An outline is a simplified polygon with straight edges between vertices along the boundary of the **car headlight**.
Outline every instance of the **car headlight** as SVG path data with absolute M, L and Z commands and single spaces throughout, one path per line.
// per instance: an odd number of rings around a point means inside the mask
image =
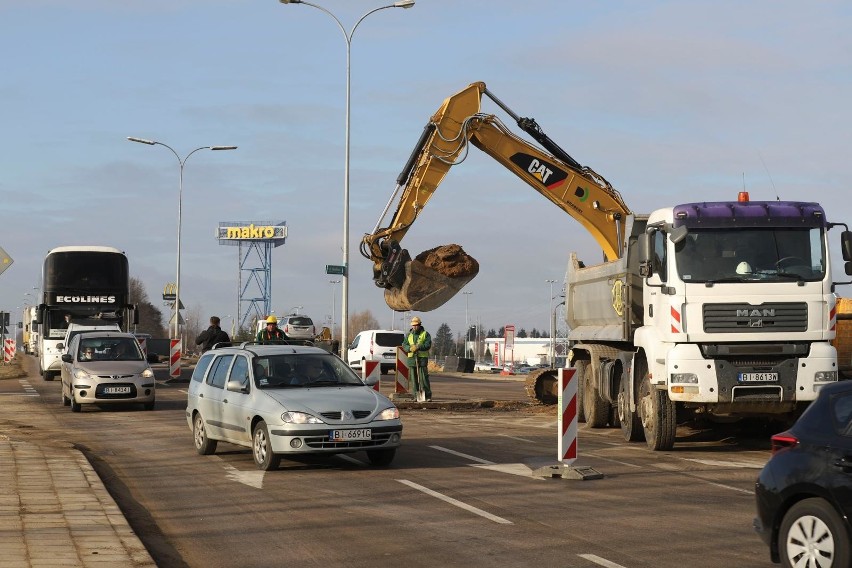
M 301 412 L 288 412 L 290 411 L 282 413 L 281 418 L 284 423 L 301 424 L 323 424 L 324 422 L 320 419 L 310 414 Z
M 90 375 L 88 373 L 81 369 L 77 369 L 74 374 L 74 378 L 84 380 L 90 379 Z
M 399 418 L 399 409 L 395 407 L 390 407 L 385 409 L 378 414 L 377 420 L 391 420 Z
M 820 371 L 815 373 L 814 380 L 816 382 L 822 382 L 837 381 L 837 371 Z
M 154 375 L 153 371 L 149 368 L 140 373 L 143 378 L 150 378 L 154 377 Z
M 698 384 L 698 376 L 694 373 L 671 373 L 671 383 L 679 383 Z

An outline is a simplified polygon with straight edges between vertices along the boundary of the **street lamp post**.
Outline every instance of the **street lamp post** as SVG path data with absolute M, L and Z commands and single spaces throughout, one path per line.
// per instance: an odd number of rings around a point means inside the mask
M 329 15 L 334 19 L 342 33 L 346 42 L 346 92 L 345 115 L 345 146 L 344 169 L 344 202 L 343 225 L 343 264 L 344 268 L 342 276 L 341 331 L 340 356 L 345 358 L 345 351 L 348 339 L 348 312 L 349 276 L 348 272 L 349 250 L 349 206 L 350 136 L 351 65 L 351 41 L 357 27 L 366 17 L 375 12 L 389 8 L 410 8 L 414 6 L 416 0 L 401 0 L 391 4 L 372 9 L 360 17 L 348 33 L 342 23 L 332 12 L 321 6 L 300 0 L 278 0 L 283 4 L 302 4 L 316 8 Z
M 554 363 L 553 364 L 554 354 L 554 333 L 553 310 L 553 284 L 557 281 L 552 279 L 547 279 L 546 282 L 550 284 L 550 295 L 548 316 L 550 328 L 549 335 L 550 333 L 549 351 L 548 349 L 549 366 L 553 369 Z
M 331 330 L 332 338 L 334 335 L 334 313 L 336 310 L 336 296 L 335 285 L 341 282 L 341 280 L 330 280 L 329 282 L 332 286 L 332 300 L 331 323 Z
M 183 158 L 170 146 L 164 143 L 135 137 L 127 137 L 127 140 L 148 145 L 158 145 L 166 147 L 174 154 L 178 161 L 179 165 L 179 177 L 178 212 L 177 245 L 176 278 L 174 309 L 174 333 L 173 338 L 180 339 L 179 330 L 180 284 L 181 270 L 181 238 L 183 173 L 185 163 L 191 155 L 200 150 L 208 149 L 213 151 L 226 150 L 234 150 L 238 146 L 205 146 L 199 147 L 193 150 Z

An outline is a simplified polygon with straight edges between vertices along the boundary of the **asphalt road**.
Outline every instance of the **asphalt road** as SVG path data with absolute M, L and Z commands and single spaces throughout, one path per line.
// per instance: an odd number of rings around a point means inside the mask
M 391 468 L 373 468 L 362 454 L 319 459 L 283 460 L 279 471 L 256 471 L 249 450 L 221 443 L 215 456 L 196 455 L 185 416 L 185 384 L 159 384 L 157 408 L 89 408 L 74 414 L 60 404 L 59 381 L 45 382 L 32 371 L 27 381 L 39 396 L 30 398 L 56 415 L 61 431 L 45 430 L 36 422 L 26 432 L 27 439 L 49 443 L 71 442 L 84 451 L 160 567 L 279 566 L 370 566 L 403 563 L 407 566 L 465 566 L 668 567 L 770 567 L 767 550 L 752 530 L 754 478 L 769 456 L 767 433 L 730 428 L 707 431 L 681 429 L 673 452 L 649 452 L 643 444 L 624 443 L 618 429 L 580 429 L 578 466 L 591 467 L 605 475 L 601 480 L 542 479 L 531 476 L 529 464 L 557 458 L 556 409 L 541 407 L 463 410 L 404 408 L 404 442 Z M 433 378 L 435 398 L 469 397 L 523 400 L 523 384 L 498 377 L 477 379 Z M 0 381 L 0 392 L 24 388 L 19 381 Z

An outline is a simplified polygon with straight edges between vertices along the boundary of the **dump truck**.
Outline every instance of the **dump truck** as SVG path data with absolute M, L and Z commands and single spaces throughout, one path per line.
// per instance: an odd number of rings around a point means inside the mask
M 589 265 L 572 252 L 566 274 L 566 317 L 572 346 L 569 360 L 578 384 L 581 413 L 589 427 L 619 426 L 626 441 L 645 441 L 651 450 L 668 450 L 674 446 L 677 423 L 689 419 L 730 420 L 748 416 L 790 422 L 815 398 L 821 387 L 839 379 L 836 339 L 838 284 L 832 273 L 829 231 L 842 226 L 839 239 L 847 275 L 852 274 L 852 234 L 844 223 L 830 223 L 821 204 L 802 201 L 752 201 L 744 190 L 731 201 L 709 202 L 696 201 L 662 207 L 647 215 L 633 213 L 606 178 L 575 160 L 546 135 L 534 119 L 517 116 L 479 81 L 446 99 L 424 129 L 373 232 L 364 236 L 361 250 L 374 264 L 374 282 L 385 290 L 385 301 L 392 309 L 430 311 L 445 303 L 475 276 L 479 265 L 457 245 L 441 246 L 413 257 L 399 244 L 452 165 L 462 162 L 471 142 L 583 225 L 601 246 L 604 262 Z M 555 369 L 530 373 L 526 389 L 536 400 L 553 403 L 557 399 Z M 538 145 L 514 135 L 496 116 L 479 111 L 483 94 L 505 111 Z M 400 200 L 388 226 L 381 226 L 392 204 Z M 455 257 L 438 255 L 454 247 Z

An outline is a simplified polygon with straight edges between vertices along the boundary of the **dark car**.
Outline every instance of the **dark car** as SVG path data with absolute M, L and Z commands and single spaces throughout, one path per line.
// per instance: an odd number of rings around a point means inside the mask
M 842 381 L 822 388 L 817 398 L 789 430 L 772 437 L 772 456 L 759 475 L 756 485 L 757 516 L 754 521 L 754 528 L 769 547 L 771 560 L 786 567 L 845 568 L 850 567 L 850 554 L 852 502 L 852 381 Z

